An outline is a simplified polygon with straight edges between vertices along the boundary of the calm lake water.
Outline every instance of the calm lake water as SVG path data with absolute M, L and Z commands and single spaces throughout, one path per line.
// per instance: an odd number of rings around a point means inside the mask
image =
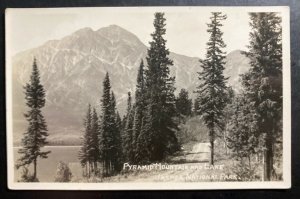
M 46 151 L 50 150 L 52 152 L 48 155 L 48 159 L 38 159 L 37 170 L 37 176 L 40 182 L 53 182 L 55 177 L 56 173 L 57 166 L 60 161 L 62 161 L 66 163 L 69 163 L 69 166 L 73 174 L 73 176 L 77 176 L 81 175 L 81 169 L 78 158 L 78 154 L 80 147 L 81 146 L 47 146 L 41 150 Z M 15 181 L 18 181 L 20 178 L 22 169 L 21 167 L 18 171 L 15 167 Z M 14 155 L 15 163 L 17 160 L 20 156 L 21 155 L 17 153 L 19 148 L 14 148 Z M 31 173 L 32 172 L 32 168 L 30 168 Z

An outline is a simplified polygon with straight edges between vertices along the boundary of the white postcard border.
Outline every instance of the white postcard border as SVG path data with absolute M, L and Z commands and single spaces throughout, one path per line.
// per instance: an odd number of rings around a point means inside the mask
M 21 11 L 26 9 L 7 9 L 5 13 L 6 56 L 6 112 L 7 144 L 7 166 L 8 188 L 15 190 L 207 190 L 216 189 L 220 190 L 227 189 L 286 189 L 291 188 L 291 84 L 290 61 L 290 12 L 288 6 L 275 6 L 249 7 L 245 6 L 229 7 L 205 7 L 206 10 L 228 12 L 233 9 L 246 9 L 250 12 L 278 12 L 282 13 L 282 36 L 283 58 L 283 145 L 283 181 L 259 182 L 199 182 L 171 183 L 167 182 L 161 183 L 133 183 L 129 182 L 111 183 L 44 183 L 40 182 L 36 183 L 22 183 L 14 181 L 14 163 L 13 152 L 12 111 L 12 68 L 11 59 L 12 55 L 10 51 L 10 44 L 11 38 L 9 33 L 10 27 L 10 15 L 15 11 Z M 200 7 L 194 6 L 196 7 L 122 7 L 82 8 L 27 8 L 30 9 L 53 10 L 62 9 L 66 10 L 71 9 L 78 10 L 81 12 L 86 12 L 90 9 L 112 9 L 115 11 L 124 11 L 129 9 L 135 11 L 143 9 L 154 12 L 159 11 L 183 11 L 186 9 L 196 9 Z

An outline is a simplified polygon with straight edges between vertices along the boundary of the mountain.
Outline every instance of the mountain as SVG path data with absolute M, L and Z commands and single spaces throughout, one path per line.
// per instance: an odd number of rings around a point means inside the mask
M 240 78 L 240 74 L 243 74 L 249 70 L 249 58 L 247 58 L 244 54 L 243 56 L 243 52 L 239 50 L 237 50 L 230 52 L 226 57 L 226 61 L 224 73 L 225 77 L 229 77 L 228 81 L 228 85 L 232 86 L 235 91 L 239 91 L 241 89 L 241 85 L 239 81 Z
M 69 143 L 78 142 L 79 138 L 82 134 L 83 118 L 89 102 L 100 111 L 100 100 L 102 93 L 102 82 L 106 73 L 109 72 L 111 80 L 112 88 L 116 96 L 118 109 L 122 115 L 125 111 L 127 94 L 128 91 L 134 92 L 137 72 L 141 59 L 145 59 L 147 51 L 147 46 L 142 43 L 135 35 L 116 25 L 112 25 L 95 31 L 90 28 L 83 28 L 59 40 L 52 40 L 47 42 L 41 46 L 19 53 L 12 58 L 13 76 L 13 120 L 14 141 L 18 143 L 26 127 L 26 121 L 24 121 L 23 113 L 26 112 L 23 87 L 28 81 L 31 73 L 33 58 L 37 58 L 37 63 L 40 70 L 41 80 L 46 90 L 46 106 L 42 109 L 47 121 L 51 141 L 59 144 L 69 142 Z M 188 89 L 193 97 L 193 91 L 197 85 L 197 71 L 199 71 L 199 58 L 181 55 L 171 52 L 170 57 L 175 64 L 171 68 L 171 74 L 176 76 L 176 82 L 177 92 L 182 88 Z M 234 51 L 228 54 L 225 75 L 230 76 L 229 83 L 238 89 L 238 75 L 244 72 L 248 67 L 247 58 L 238 51 Z

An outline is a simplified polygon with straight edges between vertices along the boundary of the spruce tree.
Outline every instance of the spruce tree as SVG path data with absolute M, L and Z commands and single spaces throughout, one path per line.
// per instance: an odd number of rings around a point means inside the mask
M 146 91 L 145 95 L 146 103 L 146 112 L 141 133 L 141 140 L 144 140 L 145 150 L 149 154 L 148 157 L 151 162 L 163 160 L 166 154 L 173 150 L 177 150 L 178 146 L 177 139 L 175 135 L 175 130 L 177 126 L 172 119 L 176 113 L 175 108 L 175 99 L 174 92 L 175 88 L 174 86 L 175 78 L 170 76 L 170 71 L 169 66 L 173 66 L 173 62 L 168 57 L 169 51 L 166 47 L 166 41 L 163 37 L 166 33 L 164 13 L 155 13 L 154 25 L 155 29 L 154 33 L 151 34 L 152 40 L 150 43 L 150 47 L 147 52 L 147 67 L 145 71 L 145 83 Z
M 91 129 L 90 151 L 91 162 L 93 163 L 93 170 L 96 174 L 97 170 L 97 163 L 99 160 L 100 155 L 99 148 L 99 135 L 100 131 L 99 126 L 99 119 L 95 108 L 93 108 L 92 116 Z
M 223 122 L 223 110 L 226 105 L 226 100 L 224 97 L 226 94 L 226 79 L 223 74 L 225 62 L 225 54 L 224 50 L 223 50 L 226 46 L 222 38 L 223 33 L 220 28 L 223 26 L 221 22 L 226 19 L 226 15 L 224 15 L 220 12 L 213 12 L 210 18 L 211 21 L 208 25 L 208 29 L 207 31 L 210 35 L 209 41 L 207 43 L 207 51 L 204 59 L 200 60 L 202 71 L 198 72 L 200 84 L 197 88 L 197 92 L 198 94 L 197 99 L 199 102 L 199 106 L 198 113 L 203 116 L 204 121 L 209 130 L 210 148 L 211 146 L 210 164 L 214 165 L 214 143 L 216 136 L 216 132 L 223 130 L 224 125 Z
M 113 136 L 112 155 L 111 160 L 114 172 L 118 172 L 121 171 L 122 154 L 122 150 L 121 131 L 121 120 L 119 114 L 116 109 L 116 102 L 115 97 L 113 92 L 111 92 L 111 103 L 112 121 L 112 130 Z
M 122 121 L 120 115 L 118 111 L 116 111 L 116 120 L 115 118 L 116 124 L 116 136 L 117 150 L 117 156 L 118 156 L 116 160 L 116 170 L 117 172 L 122 170 L 122 163 L 124 162 L 124 158 L 122 146 L 123 146 L 122 141 L 122 132 L 123 134 Z
M 227 139 L 230 128 L 231 119 L 233 114 L 234 114 L 233 109 L 233 104 L 235 97 L 235 92 L 230 85 L 227 89 L 226 96 L 223 96 L 226 98 L 227 104 L 224 109 L 224 125 L 223 136 L 222 140 L 224 143 L 224 145 L 225 153 L 228 154 L 228 141 Z
M 121 147 L 121 137 L 119 129 L 120 129 L 120 119 L 117 113 L 116 106 L 116 101 L 114 95 L 111 91 L 110 81 L 108 73 L 107 73 L 103 82 L 103 93 L 101 101 L 101 107 L 102 111 L 100 127 L 99 150 L 100 148 L 100 160 L 102 163 L 103 172 L 101 173 L 105 176 L 110 176 L 121 170 L 121 154 L 122 156 Z
M 193 115 L 195 116 L 199 115 L 198 110 L 200 109 L 199 105 L 199 101 L 196 97 L 194 100 L 193 107 Z
M 134 110 L 133 110 L 131 94 L 132 93 L 128 92 L 127 109 L 126 117 L 126 121 L 123 138 L 123 153 L 125 156 L 125 160 L 129 162 L 132 162 L 134 158 L 134 154 L 133 139 L 133 128 L 134 114 L 133 116 Z
M 118 111 L 116 113 L 116 120 L 117 128 L 120 133 L 120 136 L 122 131 L 123 131 L 122 126 L 122 120 L 120 115 Z
M 192 101 L 193 100 L 189 99 L 189 94 L 187 90 L 185 89 L 181 89 L 179 94 L 176 100 L 176 109 L 178 113 L 179 114 L 183 116 L 190 116 L 192 112 Z
M 144 68 L 144 64 L 142 59 L 140 65 L 138 72 L 137 78 L 137 82 L 135 94 L 135 110 L 134 114 L 133 131 L 133 145 L 134 151 L 133 149 L 134 157 L 134 162 L 139 162 L 139 160 L 143 158 L 144 154 L 140 153 L 143 151 L 143 144 L 140 135 L 142 127 L 142 124 L 145 112 L 145 89 Z
M 91 150 L 91 143 L 92 125 L 92 119 L 91 106 L 89 103 L 85 119 L 84 120 L 84 135 L 82 141 L 82 145 L 78 155 L 78 157 L 83 168 L 84 166 L 86 170 L 85 172 L 88 177 L 90 176 L 91 169 L 90 166 L 91 156 L 90 158 Z
M 104 80 L 103 83 L 103 92 L 101 102 L 102 117 L 101 118 L 101 137 L 99 140 L 99 147 L 101 150 L 100 152 L 101 156 L 101 160 L 103 164 L 102 166 L 103 170 L 103 176 L 107 176 L 111 175 L 112 171 L 111 163 L 111 158 L 113 155 L 113 124 L 113 116 L 111 102 L 111 96 L 110 89 L 111 89 L 109 76 L 107 72 Z
M 251 101 L 251 102 L 256 109 L 258 116 L 258 124 L 261 138 L 263 138 L 261 146 L 264 150 L 264 180 L 271 180 L 271 175 L 274 171 L 273 164 L 273 154 L 276 138 L 280 132 L 280 125 L 282 117 L 282 64 L 281 19 L 277 13 L 250 13 L 250 17 L 251 21 L 250 25 L 252 29 L 250 33 L 250 43 L 248 47 L 249 51 L 245 54 L 250 58 L 250 71 L 243 76 L 243 84 L 246 95 Z
M 245 162 L 245 158 L 247 160 L 250 168 L 251 168 L 251 156 L 255 154 L 258 148 L 259 140 L 257 125 L 257 115 L 254 108 L 251 103 L 249 99 L 243 93 L 237 96 L 231 105 L 230 109 L 231 108 L 233 112 L 230 117 L 230 121 L 228 127 L 229 134 L 227 135 L 228 146 L 232 151 L 237 160 L 242 161 L 240 162 Z
M 37 162 L 38 158 L 47 158 L 50 151 L 44 151 L 40 150 L 47 144 L 46 140 L 48 135 L 46 122 L 41 110 L 45 105 L 45 90 L 43 86 L 40 81 L 40 76 L 36 60 L 34 57 L 32 72 L 31 76 L 29 81 L 24 88 L 25 90 L 25 94 L 26 104 L 29 109 L 24 115 L 29 124 L 27 130 L 24 134 L 22 141 L 22 148 L 17 151 L 21 156 L 17 165 L 17 169 L 22 166 L 27 166 L 33 163 L 33 180 L 37 182 Z

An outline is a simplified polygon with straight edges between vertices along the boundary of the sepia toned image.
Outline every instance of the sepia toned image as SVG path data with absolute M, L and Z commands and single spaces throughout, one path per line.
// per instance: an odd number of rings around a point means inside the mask
M 12 189 L 113 190 L 156 189 L 202 189 L 289 188 L 291 184 L 290 155 L 291 130 L 290 123 L 290 72 L 289 7 L 104 7 L 100 8 L 62 8 L 6 9 L 6 73 L 8 185 Z

